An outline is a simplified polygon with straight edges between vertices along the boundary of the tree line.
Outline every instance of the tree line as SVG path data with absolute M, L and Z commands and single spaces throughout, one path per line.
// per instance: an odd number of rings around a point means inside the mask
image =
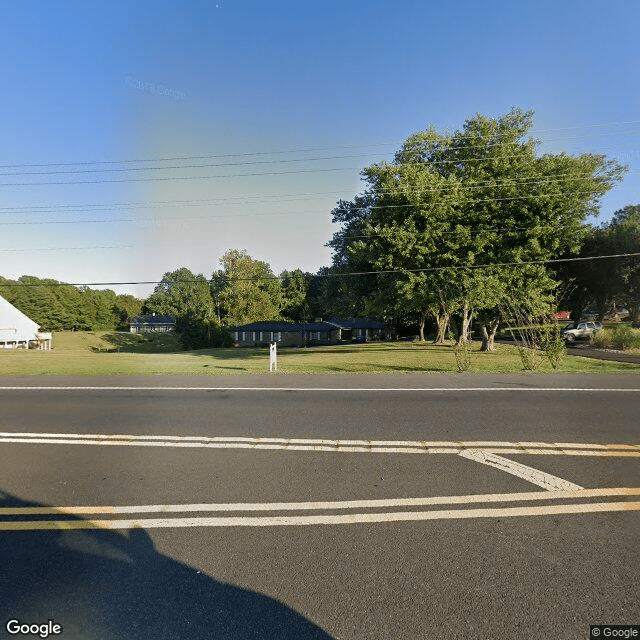
M 128 327 L 128 320 L 141 312 L 143 301 L 131 295 L 118 295 L 111 289 L 96 290 L 85 287 L 77 287 L 51 279 L 42 279 L 32 276 L 25 275 L 14 281 L 0 276 L 0 295 L 33 320 L 45 331 L 64 330 L 112 330 Z
M 391 162 L 375 163 L 361 172 L 367 188 L 350 201 L 340 200 L 331 213 L 333 222 L 341 226 L 327 245 L 333 250 L 332 263 L 313 274 L 297 269 L 275 275 L 268 264 L 236 249 L 227 251 L 210 277 L 182 268 L 165 274 L 153 293 L 143 301 L 108 290 L 96 291 L 25 276 L 16 282 L 0 279 L 0 293 L 46 329 L 111 329 L 124 326 L 129 318 L 142 312 L 175 316 L 185 347 L 218 346 L 228 342 L 228 327 L 259 321 L 287 320 L 301 323 L 317 317 L 374 317 L 384 320 L 392 333 L 417 331 L 423 341 L 431 330 L 435 343 L 442 343 L 452 332 L 460 343 L 467 340 L 472 321 L 479 327 L 483 350 L 490 351 L 499 325 L 517 309 L 519 314 L 539 317 L 561 307 L 577 317 L 586 306 L 595 305 L 602 317 L 613 305 L 626 305 L 640 322 L 640 260 L 636 257 L 559 262 L 551 260 L 640 252 L 640 205 L 630 205 L 615 213 L 610 223 L 596 227 L 585 222 L 588 217 L 599 215 L 601 198 L 622 179 L 627 168 L 601 154 L 538 154 L 539 142 L 530 136 L 534 113 L 515 109 L 497 119 L 477 114 L 456 132 L 439 132 L 433 127 L 408 137 Z

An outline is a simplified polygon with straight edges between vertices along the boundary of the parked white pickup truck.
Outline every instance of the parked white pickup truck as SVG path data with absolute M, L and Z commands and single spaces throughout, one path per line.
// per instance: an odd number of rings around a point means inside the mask
M 603 327 L 600 323 L 590 322 L 579 322 L 577 323 L 570 323 L 562 329 L 561 334 L 567 342 L 571 343 L 578 339 L 588 339 Z

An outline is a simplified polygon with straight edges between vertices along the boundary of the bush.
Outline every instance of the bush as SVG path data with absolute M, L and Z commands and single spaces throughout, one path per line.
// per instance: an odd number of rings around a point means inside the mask
M 203 321 L 188 315 L 176 319 L 176 330 L 183 348 L 187 350 L 208 348 L 215 347 L 227 347 L 231 346 L 232 342 L 230 333 L 213 321 Z
M 520 356 L 524 370 L 534 371 L 538 369 L 541 363 L 542 358 L 542 354 L 536 347 L 531 348 L 519 345 L 518 348 L 518 352 Z
M 622 350 L 629 349 L 640 348 L 640 330 L 633 329 L 629 324 L 620 324 L 611 329 L 607 328 L 602 330 L 596 334 L 592 342 L 593 345 L 600 348 L 605 348 Z
M 454 354 L 458 373 L 459 372 L 469 371 L 471 365 L 471 348 L 469 342 L 463 342 L 463 343 L 454 345 Z
M 542 348 L 553 369 L 558 369 L 567 352 L 564 338 L 560 334 L 558 325 L 554 325 L 544 331 L 541 343 Z

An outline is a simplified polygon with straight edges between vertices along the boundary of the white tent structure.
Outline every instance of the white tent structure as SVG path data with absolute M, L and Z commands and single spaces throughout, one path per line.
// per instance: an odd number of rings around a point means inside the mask
M 37 346 L 41 350 L 51 350 L 52 334 L 39 332 L 39 327 L 37 323 L 33 321 L 2 297 L 0 295 L 0 348 L 10 349 L 13 348 L 27 348 L 30 346 Z

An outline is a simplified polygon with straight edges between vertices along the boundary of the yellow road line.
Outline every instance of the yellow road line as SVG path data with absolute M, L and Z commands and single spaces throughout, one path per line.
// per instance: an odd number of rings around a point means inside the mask
M 151 529 L 156 528 L 229 527 L 259 527 L 377 523 L 458 519 L 502 518 L 513 517 L 640 511 L 640 502 L 601 502 L 593 503 L 495 508 L 382 513 L 358 513 L 339 515 L 283 516 L 247 517 L 207 517 L 101 520 L 76 520 L 18 521 L 0 522 L 0 531 L 72 530 L 79 529 L 106 529 L 113 530 L 137 528 Z
M 564 443 L 532 442 L 400 440 L 396 441 L 312 438 L 286 438 L 226 437 L 118 434 L 88 434 L 0 432 L 0 443 L 43 444 L 65 444 L 111 446 L 134 446 L 186 448 L 241 449 L 304 451 L 318 451 L 378 453 L 443 453 L 456 454 L 469 449 L 482 449 L 488 453 L 503 454 L 557 455 L 640 457 L 640 444 Z
M 74 506 L 0 507 L 0 516 L 19 515 L 45 515 L 64 514 L 73 515 L 104 514 L 109 515 L 139 513 L 164 513 L 230 511 L 279 511 L 324 510 L 360 508 L 385 508 L 394 507 L 507 502 L 530 501 L 548 501 L 562 499 L 581 499 L 601 497 L 619 497 L 640 495 L 640 487 L 619 487 L 615 488 L 582 489 L 489 494 L 478 494 L 451 496 L 334 501 L 294 502 L 250 503 L 210 503 L 142 505 L 117 506 L 113 505 L 83 506 Z

